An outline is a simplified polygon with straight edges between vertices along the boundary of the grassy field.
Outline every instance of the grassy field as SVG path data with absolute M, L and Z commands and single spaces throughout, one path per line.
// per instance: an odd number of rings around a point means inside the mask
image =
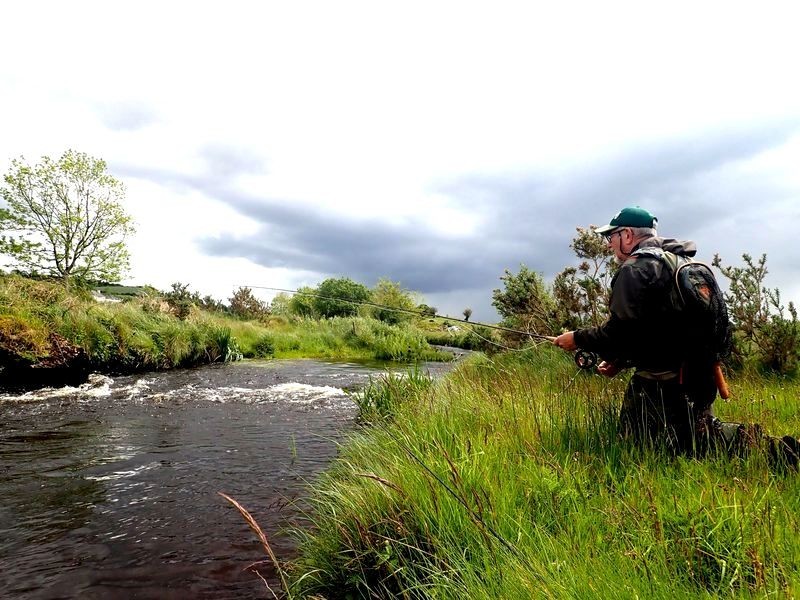
M 347 598 L 740 598 L 795 597 L 800 591 L 800 476 L 770 468 L 765 454 L 755 451 L 743 459 L 717 455 L 699 459 L 671 457 L 658 450 L 633 447 L 617 436 L 616 414 L 626 378 L 607 379 L 577 370 L 566 356 L 550 347 L 488 358 L 476 355 L 443 380 L 433 382 L 418 373 L 373 385 L 358 398 L 366 424 L 345 443 L 335 464 L 314 486 L 311 510 L 296 532 L 301 542 L 301 556 L 288 567 L 290 597 Z M 791 381 L 750 378 L 731 380 L 733 400 L 716 402 L 717 415 L 724 419 L 759 423 L 771 433 L 800 433 L 796 404 L 800 385 Z

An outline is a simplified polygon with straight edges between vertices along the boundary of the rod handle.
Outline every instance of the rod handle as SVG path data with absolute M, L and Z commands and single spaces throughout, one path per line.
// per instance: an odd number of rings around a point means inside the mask
M 727 383 L 722 370 L 721 363 L 717 362 L 714 366 L 714 379 L 721 398 L 726 399 L 730 398 L 730 390 Z

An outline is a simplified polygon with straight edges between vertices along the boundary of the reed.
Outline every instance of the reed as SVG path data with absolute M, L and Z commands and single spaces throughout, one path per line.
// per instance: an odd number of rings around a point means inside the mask
M 248 524 L 251 529 L 258 537 L 267 555 L 272 563 L 282 582 L 284 589 L 288 589 L 288 585 L 285 572 L 281 564 L 277 558 L 269 543 L 266 535 L 255 519 L 245 507 L 232 497 L 222 492 L 217 493 L 234 506 L 239 512 Z M 268 591 L 277 599 L 278 595 L 271 589 L 267 581 L 258 571 L 251 566 L 256 574 L 262 579 Z
M 451 598 L 628 597 L 632 598 L 793 597 L 800 589 L 800 475 L 772 470 L 759 450 L 739 459 L 716 454 L 700 459 L 671 456 L 659 449 L 634 447 L 619 437 L 615 418 L 625 381 L 579 372 L 563 354 L 549 347 L 487 358 L 474 356 L 444 379 L 428 384 L 402 384 L 390 378 L 363 393 L 360 403 L 373 426 L 361 428 L 343 445 L 336 463 L 313 486 L 308 526 L 295 531 L 302 552 L 292 567 L 291 592 L 299 596 L 409 598 Z M 800 417 L 791 407 L 800 387 L 793 380 L 733 379 L 734 400 L 717 407 L 722 418 L 761 422 L 772 433 L 800 432 Z

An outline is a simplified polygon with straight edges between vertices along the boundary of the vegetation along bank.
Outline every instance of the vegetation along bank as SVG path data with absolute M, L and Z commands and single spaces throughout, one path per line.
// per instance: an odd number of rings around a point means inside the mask
M 775 469 L 759 450 L 731 459 L 724 453 L 700 459 L 670 456 L 654 448 L 639 448 L 617 435 L 617 403 L 625 383 L 580 371 L 558 351 L 548 347 L 489 357 L 475 355 L 438 383 L 423 377 L 393 378 L 369 388 L 359 397 L 363 419 L 370 422 L 346 443 L 333 467 L 315 484 L 309 518 L 313 525 L 296 531 L 303 544 L 300 559 L 285 567 L 290 597 L 475 598 L 629 598 L 794 597 L 800 590 L 800 479 L 794 471 Z M 716 406 L 721 418 L 760 423 L 769 431 L 800 431 L 796 402 L 800 384 L 783 378 L 741 374 L 732 378 L 733 399 Z
M 448 331 L 444 322 L 428 317 L 389 313 L 385 316 L 347 302 L 318 309 L 312 297 L 280 298 L 271 306 L 255 298 L 249 288 L 239 288 L 227 305 L 189 290 L 187 285 L 176 283 L 168 293 L 149 288 L 99 287 L 109 295 L 98 299 L 98 289 L 74 284 L 67 289 L 61 281 L 40 280 L 16 275 L 0 275 L 0 383 L 8 385 L 38 385 L 80 383 L 90 371 L 117 373 L 183 367 L 249 358 L 322 358 L 408 361 L 452 359 L 452 354 L 435 349 L 428 342 L 469 347 L 482 342 L 465 331 Z M 384 280 L 376 289 L 392 289 L 411 302 L 411 294 Z M 370 296 L 377 292 L 360 285 Z M 350 285 L 350 280 L 332 280 Z

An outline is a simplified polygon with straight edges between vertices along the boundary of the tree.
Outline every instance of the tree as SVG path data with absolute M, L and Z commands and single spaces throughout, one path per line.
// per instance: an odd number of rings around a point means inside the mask
M 463 311 L 464 320 L 468 322 L 473 312 L 471 308 L 467 307 Z
M 587 228 L 577 227 L 577 234 L 570 246 L 581 261 L 578 267 L 567 267 L 555 277 L 553 284 L 553 295 L 556 302 L 559 326 L 571 329 L 587 326 L 598 326 L 608 317 L 608 305 L 610 294 L 610 282 L 617 264 L 612 260 L 613 252 L 604 239 L 593 231 L 592 227 Z
M 38 164 L 31 166 L 22 157 L 12 161 L 10 171 L 5 175 L 2 196 L 8 207 L 0 213 L 0 227 L 5 233 L 0 239 L 0 251 L 10 256 L 21 268 L 61 278 L 67 287 L 72 276 L 117 282 L 128 268 L 129 258 L 125 240 L 134 230 L 132 219 L 122 208 L 125 193 L 124 184 L 106 172 L 106 162 L 68 149 L 57 162 L 45 156 Z
M 397 324 L 409 320 L 412 316 L 410 313 L 401 311 L 415 311 L 415 300 L 412 292 L 403 289 L 400 283 L 394 282 L 384 278 L 381 278 L 371 292 L 371 301 L 376 304 L 387 307 L 386 309 L 380 308 L 376 308 L 374 313 L 376 318 L 384 322 L 391 324 Z
M 325 319 L 338 316 L 350 316 L 358 314 L 359 303 L 367 301 L 370 296 L 369 290 L 363 285 L 355 282 L 348 278 L 330 278 L 323 281 L 317 289 L 318 296 L 314 296 L 314 306 L 318 314 Z
M 549 334 L 553 332 L 555 315 L 555 304 L 540 274 L 530 270 L 523 263 L 518 274 L 513 273 L 507 269 L 501 279 L 504 283 L 505 289 L 494 289 L 492 304 L 503 318 L 503 325 L 512 328 L 540 334 Z
M 291 311 L 291 298 L 289 294 L 284 292 L 279 292 L 273 299 L 270 306 L 271 314 L 278 315 L 288 316 Z
M 289 311 L 293 314 L 303 318 L 313 318 L 317 317 L 315 305 L 315 299 L 314 295 L 318 293 L 317 289 L 308 286 L 304 286 L 299 288 L 295 294 L 291 298 L 289 302 Z
M 249 319 L 260 319 L 269 315 L 270 311 L 268 304 L 260 300 L 254 296 L 251 289 L 247 287 L 239 287 L 229 299 L 230 309 L 233 314 L 242 318 Z

